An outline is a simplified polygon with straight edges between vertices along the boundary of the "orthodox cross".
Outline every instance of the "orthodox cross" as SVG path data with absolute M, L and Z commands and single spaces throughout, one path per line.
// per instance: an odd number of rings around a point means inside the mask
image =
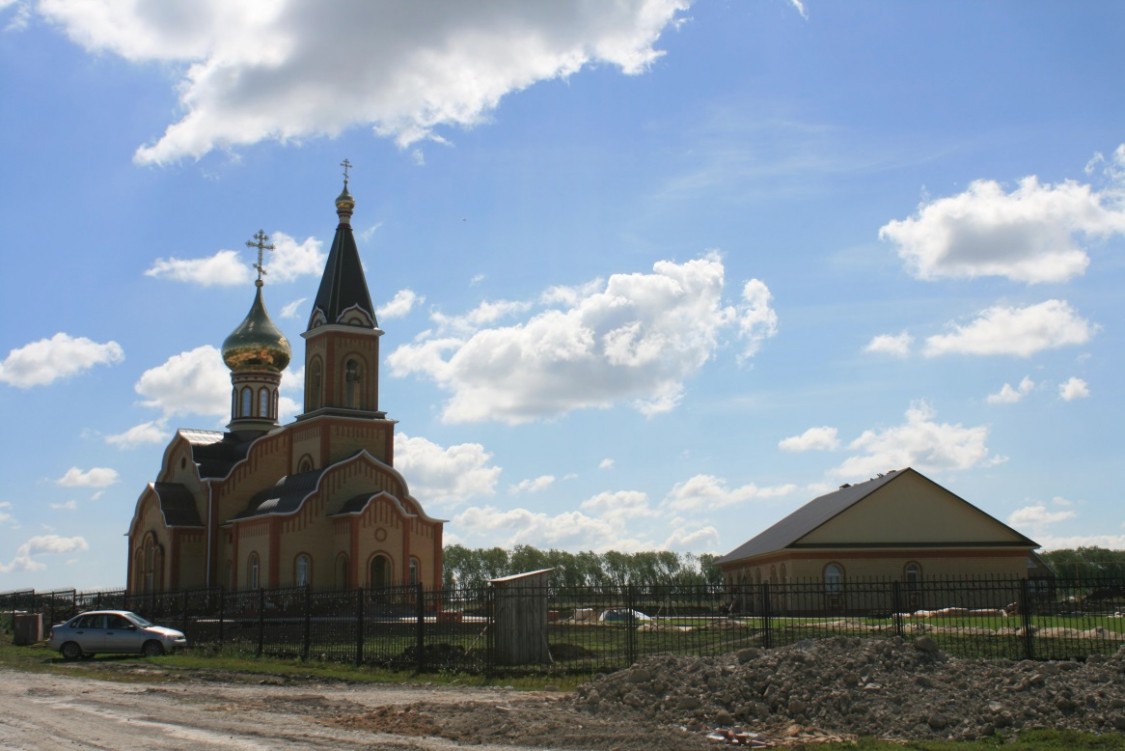
M 344 169 L 344 176 L 345 188 L 348 181 L 348 171 L 352 165 L 346 157 L 340 164 Z
M 263 285 L 262 276 L 267 273 L 263 264 L 263 251 L 268 250 L 274 250 L 275 246 L 268 242 L 269 238 L 261 229 L 252 239 L 257 242 L 247 241 L 246 244 L 248 247 L 257 248 L 258 254 L 257 264 L 253 267 L 258 271 L 256 286 L 260 287 Z

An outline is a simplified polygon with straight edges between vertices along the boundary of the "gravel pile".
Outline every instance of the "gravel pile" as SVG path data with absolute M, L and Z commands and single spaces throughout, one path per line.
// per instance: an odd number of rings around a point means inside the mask
M 679 726 L 691 731 L 737 726 L 752 730 L 803 727 L 825 732 L 896 739 L 973 739 L 998 733 L 1006 735 L 1033 728 L 1054 728 L 1101 732 L 1125 732 L 1125 646 L 1111 657 L 1093 656 L 1082 662 L 1049 662 L 960 659 L 943 654 L 927 636 L 913 641 L 837 637 L 809 641 L 767 651 L 751 649 L 719 657 L 651 657 L 624 671 L 604 676 L 581 687 L 574 698 L 576 709 L 595 715 L 613 715 L 636 709 L 663 726 Z

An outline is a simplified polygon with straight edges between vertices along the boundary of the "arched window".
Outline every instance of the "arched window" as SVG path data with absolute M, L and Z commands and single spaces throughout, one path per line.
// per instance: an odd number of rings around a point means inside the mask
M 161 591 L 162 587 L 163 562 L 163 551 L 152 531 L 145 535 L 137 556 L 138 576 L 141 591 L 146 593 Z
M 348 557 L 346 553 L 341 553 L 336 557 L 335 576 L 335 588 L 338 590 L 346 589 L 349 585 L 348 568 Z
M 268 388 L 264 387 L 259 389 L 258 410 L 259 417 L 268 418 L 272 417 L 270 392 Z
M 922 575 L 922 568 L 920 564 L 912 561 L 907 563 L 904 567 L 903 572 L 904 581 L 908 589 L 918 589 Z
M 306 397 L 306 406 L 308 411 L 312 411 L 321 407 L 322 375 L 322 365 L 319 358 L 314 358 L 311 362 L 309 368 L 308 385 Z
M 408 581 L 410 585 L 416 585 L 419 580 L 419 565 L 417 559 L 411 558 L 408 565 Z
M 251 415 L 252 405 L 252 390 L 248 387 L 243 387 L 240 394 L 240 406 L 239 417 L 247 417 Z
M 371 562 L 369 586 L 372 588 L 385 588 L 391 585 L 392 568 L 390 560 L 384 555 L 375 555 Z
M 357 409 L 361 407 L 361 390 L 362 370 L 359 363 L 354 359 L 348 359 L 345 365 L 345 407 L 353 409 Z
M 295 569 L 294 582 L 296 586 L 306 586 L 310 584 L 310 572 L 311 564 L 309 556 L 305 554 L 300 554 L 296 557 L 295 564 Z
M 298 462 L 297 471 L 298 473 L 302 473 L 310 471 L 313 469 L 313 461 L 311 456 L 306 454 L 302 456 Z
M 256 590 L 260 588 L 260 565 L 258 553 L 254 552 L 249 555 L 248 559 L 247 578 L 248 588 L 252 590 Z
M 826 565 L 823 571 L 823 575 L 825 590 L 828 594 L 837 594 L 841 592 L 843 588 L 844 576 L 844 570 L 840 564 L 834 562 Z

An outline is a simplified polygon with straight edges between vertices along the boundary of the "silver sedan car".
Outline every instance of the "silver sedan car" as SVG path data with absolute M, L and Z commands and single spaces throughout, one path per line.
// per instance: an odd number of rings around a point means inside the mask
M 93 657 L 96 653 L 134 653 L 149 656 L 158 656 L 186 646 L 187 642 L 185 635 L 180 631 L 157 625 L 130 611 L 107 610 L 84 612 L 65 622 L 52 627 L 48 642 L 49 648 L 58 650 L 65 660 Z

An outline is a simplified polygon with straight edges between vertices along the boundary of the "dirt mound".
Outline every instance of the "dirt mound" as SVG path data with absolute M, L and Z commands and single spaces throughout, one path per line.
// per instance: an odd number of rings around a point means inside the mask
M 701 732 L 718 727 L 737 726 L 776 734 L 783 728 L 812 728 L 833 734 L 874 736 L 890 739 L 973 739 L 998 733 L 1008 734 L 1031 728 L 1057 728 L 1096 732 L 1125 731 L 1125 647 L 1111 657 L 1092 656 L 1084 662 L 1048 662 L 957 659 L 944 654 L 926 637 L 908 643 L 898 638 L 873 640 L 839 637 L 809 641 L 768 651 L 750 649 L 726 656 L 701 658 L 666 656 L 648 658 L 629 669 L 603 677 L 581 687 L 573 700 L 576 708 L 597 717 L 644 712 L 649 722 Z

